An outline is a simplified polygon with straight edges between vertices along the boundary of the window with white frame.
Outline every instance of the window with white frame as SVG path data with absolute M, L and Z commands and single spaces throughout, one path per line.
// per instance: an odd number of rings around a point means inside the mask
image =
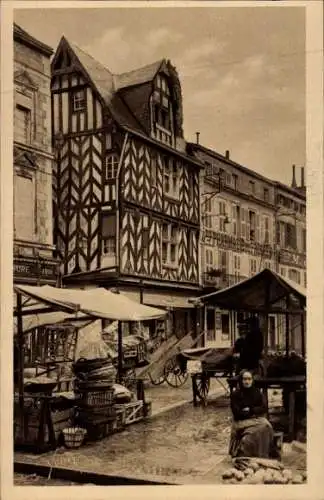
M 286 269 L 283 267 L 281 267 L 280 270 L 280 274 L 284 277 L 286 277 Z
M 106 156 L 105 171 L 105 179 L 107 180 L 111 180 L 116 178 L 117 176 L 119 160 L 117 154 L 109 154 Z
M 219 261 L 219 267 L 223 275 L 229 274 L 228 270 L 229 262 L 229 257 L 228 252 L 223 250 L 219 250 L 219 255 L 218 253 Z
M 242 207 L 241 210 L 241 222 L 240 227 L 241 225 L 240 237 L 244 239 L 247 239 L 248 225 L 248 210 Z
M 165 223 L 162 227 L 162 263 L 165 265 L 175 267 L 178 265 L 178 229 L 177 225 Z
M 269 201 L 269 190 L 268 188 L 264 188 L 263 192 L 264 196 L 264 201 L 268 203 Z
M 248 220 L 249 230 L 248 239 L 251 241 L 256 241 L 256 214 L 254 211 L 250 210 L 248 212 Z
M 264 218 L 264 244 L 269 245 L 270 243 L 270 223 L 269 218 L 270 217 L 266 216 Z
M 102 255 L 114 256 L 116 253 L 116 216 L 112 214 L 102 214 Z
M 175 159 L 166 157 L 164 157 L 164 194 L 170 197 L 178 199 L 179 197 L 179 172 L 178 165 Z
M 301 278 L 300 271 L 298 271 L 295 269 L 289 269 L 288 274 L 289 279 L 293 281 L 298 284 L 302 283 L 301 282 Z
M 86 93 L 85 89 L 81 89 L 83 90 L 74 91 L 71 95 L 72 95 L 72 111 L 74 112 L 78 112 L 85 111 L 86 109 Z
M 225 233 L 227 230 L 226 218 L 227 218 L 226 208 L 226 204 L 224 201 L 220 201 L 219 204 L 219 215 L 218 213 L 219 219 L 219 231 Z
M 240 277 L 241 259 L 240 255 L 235 255 L 234 253 L 233 258 L 233 273 L 236 279 L 239 279 Z
M 211 229 L 212 227 L 212 199 L 211 195 L 207 195 L 206 199 L 203 204 L 204 208 L 204 213 L 203 220 L 204 224 L 207 229 Z
M 206 258 L 206 262 L 205 269 L 207 273 L 208 273 L 213 270 L 214 266 L 214 253 L 213 249 L 209 248 L 206 248 L 206 252 L 205 254 Z
M 250 276 L 253 276 L 257 271 L 257 262 L 255 258 L 250 258 L 249 264 L 249 268 Z

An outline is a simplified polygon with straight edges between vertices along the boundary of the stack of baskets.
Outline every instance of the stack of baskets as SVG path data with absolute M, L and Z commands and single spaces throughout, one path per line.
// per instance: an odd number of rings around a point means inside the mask
M 95 440 L 103 438 L 113 431 L 116 419 L 116 414 L 114 406 L 114 393 L 113 384 L 115 383 L 116 371 L 109 359 L 98 359 L 90 360 L 80 359 L 75 363 L 73 368 L 76 376 L 75 387 L 75 391 L 77 395 L 77 400 L 76 423 L 87 430 L 87 438 L 90 440 Z

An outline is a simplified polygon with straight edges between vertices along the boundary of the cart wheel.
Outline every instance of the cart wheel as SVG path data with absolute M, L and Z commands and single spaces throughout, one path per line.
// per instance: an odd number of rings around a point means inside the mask
M 198 376 L 197 375 L 196 382 L 197 396 L 203 403 L 205 406 L 207 403 L 207 398 L 210 386 L 210 378 L 203 374 Z
M 165 382 L 165 375 L 163 374 L 155 379 L 149 373 L 149 378 L 152 385 L 160 385 Z
M 164 374 L 166 382 L 172 387 L 177 388 L 181 386 L 187 381 L 188 377 L 188 373 L 186 372 L 182 372 L 182 371 L 177 361 L 176 357 L 174 357 L 167 361 L 164 368 Z

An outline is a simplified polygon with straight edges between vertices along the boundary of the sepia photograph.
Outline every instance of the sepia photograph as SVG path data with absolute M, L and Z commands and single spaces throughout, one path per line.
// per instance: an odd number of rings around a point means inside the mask
M 307 17 L 305 4 L 280 7 L 259 2 L 198 6 L 154 6 L 152 1 L 133 8 L 125 3 L 92 7 L 90 2 L 32 7 L 22 1 L 12 14 L 12 170 L 13 184 L 12 281 L 13 423 L 13 482 L 15 486 L 266 485 L 307 485 L 307 411 L 309 371 L 307 297 L 308 204 L 309 200 L 306 104 Z

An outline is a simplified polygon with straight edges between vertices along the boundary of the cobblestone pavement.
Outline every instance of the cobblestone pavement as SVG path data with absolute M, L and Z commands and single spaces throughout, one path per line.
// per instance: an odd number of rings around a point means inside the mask
M 197 483 L 214 484 L 220 483 L 222 473 L 229 465 L 228 448 L 231 420 L 228 397 L 224 396 L 224 391 L 216 381 L 212 381 L 211 393 L 218 393 L 219 397 L 210 399 L 207 407 L 194 407 L 190 402 L 177 407 L 151 420 L 140 422 L 127 427 L 125 431 L 113 435 L 95 443 L 90 443 L 77 450 L 62 449 L 41 455 L 15 453 L 15 460 L 46 465 L 129 477 L 181 484 Z M 185 400 L 190 401 L 192 397 L 190 379 L 184 386 L 178 389 L 170 388 L 167 384 L 147 387 L 146 398 L 152 400 L 154 414 L 165 407 Z M 305 469 L 306 456 L 301 458 L 299 453 L 290 451 L 284 461 L 285 465 L 298 469 Z M 64 481 L 30 478 L 24 483 L 24 478 L 15 476 L 15 484 L 36 484 L 45 485 L 72 484 Z
M 75 468 L 89 471 L 184 484 L 198 480 L 219 463 L 220 459 L 226 456 L 230 429 L 230 416 L 227 398 L 220 398 L 210 402 L 207 407 L 193 407 L 190 403 L 170 411 L 151 421 L 141 422 L 131 426 L 121 433 L 113 435 L 96 443 L 90 443 L 76 451 L 72 451 L 63 449 L 38 456 L 29 454 L 15 453 L 15 459 L 52 466 Z
M 157 413 L 169 406 L 186 401 L 192 401 L 192 391 L 191 378 L 189 377 L 184 385 L 178 388 L 172 388 L 165 382 L 159 386 L 154 386 L 149 383 L 145 389 L 145 398 L 152 401 L 152 410 L 153 414 Z M 217 393 L 218 394 L 225 394 L 225 391 L 222 387 L 219 382 L 214 379 L 211 379 L 210 388 L 210 395 Z

